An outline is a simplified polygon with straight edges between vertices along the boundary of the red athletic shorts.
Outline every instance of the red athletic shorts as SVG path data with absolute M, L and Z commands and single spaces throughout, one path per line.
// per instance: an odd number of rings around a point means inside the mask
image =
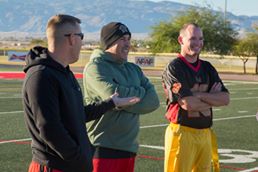
M 118 158 L 113 159 L 107 158 L 94 158 L 93 160 L 93 164 L 94 168 L 93 172 L 134 172 L 134 169 L 135 157 L 130 157 L 132 158 L 124 158 L 116 159 Z
M 29 167 L 29 168 L 28 172 L 62 172 L 62 171 L 55 169 L 50 169 L 49 167 L 40 165 L 39 163 L 32 161 Z

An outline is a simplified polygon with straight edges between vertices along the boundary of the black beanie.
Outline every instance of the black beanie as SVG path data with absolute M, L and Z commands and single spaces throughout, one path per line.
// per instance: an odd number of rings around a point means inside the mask
M 101 30 L 101 44 L 103 49 L 105 50 L 109 48 L 114 42 L 123 36 L 128 34 L 131 38 L 131 33 L 127 27 L 127 26 L 119 22 L 112 22 L 105 25 L 103 26 Z

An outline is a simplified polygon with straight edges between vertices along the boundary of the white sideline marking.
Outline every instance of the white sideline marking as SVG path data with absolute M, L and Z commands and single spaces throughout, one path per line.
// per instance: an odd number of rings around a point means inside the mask
M 229 89 L 233 91 L 237 91 L 248 90 L 246 91 L 253 90 L 258 90 L 258 88 L 238 88 L 234 89 Z
M 217 121 L 226 120 L 238 119 L 245 118 L 255 117 L 257 115 L 246 115 L 244 116 L 231 117 L 223 118 L 213 119 L 213 121 Z
M 230 117 L 226 118 L 212 119 L 215 121 L 227 120 L 232 119 L 236 119 L 245 118 L 254 117 L 257 115 L 248 115 L 250 116 L 246 116 Z M 25 138 L 23 139 L 18 139 L 12 140 L 0 141 L 0 144 L 10 143 L 19 142 L 25 141 L 29 141 L 32 139 L 30 138 Z M 162 124 L 158 125 L 144 126 L 140 127 L 141 129 L 146 128 L 162 127 L 169 125 L 167 124 Z M 140 145 L 141 147 L 145 147 L 150 148 L 162 150 L 164 149 L 164 147 L 158 146 L 141 145 Z M 22 111 L 16 111 L 19 112 L 24 112 Z
M 9 112 L 0 112 L 0 116 L 2 114 L 6 114 L 19 113 L 23 113 L 23 111 L 13 111 Z
M 25 138 L 23 139 L 18 139 L 12 140 L 0 141 L 0 144 L 10 143 L 21 142 L 25 141 L 29 141 L 33 140 L 30 138 Z
M 238 111 L 238 113 L 248 113 L 248 111 Z
M 164 150 L 164 146 L 159 146 L 145 145 L 139 145 L 140 147 L 149 148 L 153 149 Z
M 230 98 L 230 100 L 243 100 L 254 99 L 258 99 L 258 97 L 241 97 L 239 98 Z M 16 99 L 21 98 L 23 97 L 0 97 L 0 99 L 13 99 L 18 98 Z M 165 104 L 164 102 L 163 104 Z M 249 93 L 249 95 L 250 95 L 250 94 Z
M 143 126 L 140 127 L 140 129 L 149 128 L 162 127 L 169 125 L 167 124 L 157 124 L 157 125 Z
M 230 98 L 230 100 L 243 100 L 254 99 L 258 99 L 258 97 L 240 97 L 238 98 Z M 164 102 L 159 103 L 162 105 L 165 104 L 166 106 L 166 103 Z
M 19 97 L 0 97 L 0 99 L 13 99 L 18 98 L 16 99 L 21 98 L 23 98 L 21 96 Z
M 224 83 L 227 84 L 233 83 L 244 84 L 258 84 L 257 81 L 242 81 L 238 80 L 240 81 L 236 80 L 224 80 Z
M 257 115 L 247 115 L 243 116 L 239 116 L 233 117 L 221 118 L 213 119 L 213 121 L 217 121 L 228 120 L 236 119 L 247 118 L 254 117 Z M 143 126 L 140 127 L 140 129 L 148 128 L 163 127 L 169 125 L 167 124 L 156 124 L 158 125 Z
M 257 99 L 258 97 L 245 97 L 243 98 L 230 98 L 230 100 L 240 100 L 253 99 Z

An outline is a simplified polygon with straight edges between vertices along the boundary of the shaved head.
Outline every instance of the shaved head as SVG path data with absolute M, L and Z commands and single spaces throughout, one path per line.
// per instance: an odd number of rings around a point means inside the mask
M 77 18 L 69 15 L 59 14 L 50 18 L 47 24 L 46 33 L 48 41 L 53 40 L 53 39 L 57 42 L 59 42 L 63 40 L 64 38 L 64 34 L 66 34 L 74 31 L 78 26 L 81 22 L 80 19 Z
M 188 23 L 184 24 L 182 28 L 181 28 L 179 33 L 181 37 L 182 36 L 185 36 L 186 32 L 186 31 L 189 26 L 199 28 L 200 30 L 200 26 L 198 24 L 194 23 Z

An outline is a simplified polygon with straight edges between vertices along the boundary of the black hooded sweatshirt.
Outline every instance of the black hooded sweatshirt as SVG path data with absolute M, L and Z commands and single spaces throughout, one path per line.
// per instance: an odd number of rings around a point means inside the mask
M 32 138 L 32 143 L 31 143 L 33 158 L 32 160 L 42 165 L 61 170 L 65 172 L 92 172 L 92 156 L 93 152 L 92 147 L 89 141 L 85 125 L 85 122 L 98 118 L 107 111 L 115 107 L 114 102 L 110 99 L 102 102 L 84 106 L 81 89 L 73 74 L 68 67 L 64 67 L 49 56 L 46 48 L 40 47 L 34 47 L 28 54 L 25 60 L 26 64 L 24 68 L 26 75 L 23 86 L 23 103 L 25 115 L 25 121 L 29 132 Z

